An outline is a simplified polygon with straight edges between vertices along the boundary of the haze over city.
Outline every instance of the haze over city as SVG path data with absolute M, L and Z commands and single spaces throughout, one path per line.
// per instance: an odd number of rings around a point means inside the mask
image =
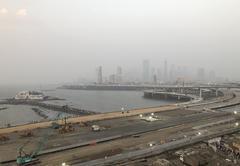
M 1 84 L 43 84 L 69 82 L 87 80 L 96 82 L 96 67 L 102 66 L 106 75 L 116 72 L 116 66 L 121 66 L 124 73 L 141 76 L 142 61 L 147 58 L 155 68 L 163 68 L 165 59 L 170 64 L 186 67 L 191 71 L 202 67 L 209 71 L 214 70 L 218 76 L 234 80 L 239 80 L 240 60 L 240 51 L 239 47 L 240 39 L 240 10 L 240 0 L 203 0 L 199 1 L 187 0 L 118 0 L 79 0 L 50 0 L 33 1 L 29 0 L 0 0 L 0 64 Z
M 136 166 L 240 166 L 240 51 L 240 0 L 0 0 L 0 162 L 0 166 L 114 166 L 118 165 Z

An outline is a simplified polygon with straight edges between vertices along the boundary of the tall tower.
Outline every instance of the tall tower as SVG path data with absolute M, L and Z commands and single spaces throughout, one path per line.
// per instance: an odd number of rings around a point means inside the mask
M 109 83 L 114 84 L 116 83 L 116 75 L 115 74 L 111 74 L 109 77 Z
M 167 60 L 165 60 L 164 65 L 164 82 L 167 82 L 168 80 L 168 65 Z
M 209 73 L 209 74 L 208 78 L 209 76 L 208 80 L 211 81 L 216 81 L 216 75 L 214 71 L 212 69 Z
M 97 82 L 98 84 L 102 84 L 103 83 L 102 72 L 102 66 L 99 66 L 97 70 Z
M 205 72 L 204 68 L 199 68 L 197 72 L 197 76 L 199 81 L 205 81 Z
M 142 75 L 143 73 L 142 78 L 142 82 L 145 83 L 149 83 L 149 79 L 150 69 L 150 64 L 149 60 L 145 60 L 143 62 L 143 67 L 142 65 L 143 69 L 142 73 L 143 71 Z
M 117 68 L 116 79 L 117 84 L 118 83 L 121 83 L 122 81 L 122 69 L 119 65 Z
M 156 85 L 157 83 L 157 75 L 155 73 L 153 76 L 153 84 Z
M 168 80 L 171 81 L 175 81 L 176 77 L 175 65 L 172 64 L 170 68 L 169 73 Z
M 162 72 L 160 68 L 158 68 L 157 71 L 157 77 L 159 82 L 163 81 L 162 80 Z

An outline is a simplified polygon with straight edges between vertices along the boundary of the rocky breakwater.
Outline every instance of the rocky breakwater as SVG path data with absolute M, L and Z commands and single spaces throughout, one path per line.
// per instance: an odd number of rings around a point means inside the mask
M 79 115 L 77 116 L 89 115 L 96 114 L 96 112 L 91 111 L 82 109 L 74 108 L 67 105 L 62 106 L 58 105 L 51 104 L 45 103 L 44 102 L 44 101 L 53 100 L 64 100 L 62 99 L 55 98 L 49 97 L 45 98 L 43 99 L 45 100 L 31 100 L 25 99 L 21 100 L 17 99 L 7 99 L 0 101 L 0 105 L 28 105 L 43 108 L 54 111 L 63 112 L 68 114 Z

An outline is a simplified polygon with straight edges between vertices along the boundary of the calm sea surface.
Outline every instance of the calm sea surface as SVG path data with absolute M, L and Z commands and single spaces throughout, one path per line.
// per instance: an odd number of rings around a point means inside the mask
M 45 95 L 47 95 L 61 98 L 67 100 L 59 101 L 47 101 L 50 103 L 61 105 L 68 105 L 73 107 L 80 108 L 87 110 L 99 112 L 106 112 L 119 111 L 123 106 L 125 110 L 130 109 L 147 107 L 158 106 L 171 103 L 164 101 L 152 100 L 143 98 L 143 92 L 135 91 L 93 91 L 71 90 L 57 89 L 53 86 L 45 87 L 23 86 L 15 87 L 17 86 L 0 86 L 0 99 L 2 99 L 14 97 L 17 92 L 24 90 L 42 90 Z M 6 106 L 0 105 L 0 108 L 7 107 L 8 109 L 0 111 L 0 127 L 10 123 L 14 125 L 21 124 L 29 122 L 43 119 L 37 115 L 32 111 L 31 106 Z M 44 91 L 45 88 L 49 91 Z

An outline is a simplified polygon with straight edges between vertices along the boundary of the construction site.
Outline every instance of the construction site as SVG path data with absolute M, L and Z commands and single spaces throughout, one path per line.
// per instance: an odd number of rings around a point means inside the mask
M 240 5 L 240 0 L 53 0 L 0 0 L 0 147 L 0 166 L 240 166 Z
M 5 128 L 0 128 L 0 162 L 2 166 L 23 165 L 61 166 L 68 165 L 90 166 L 97 165 L 152 165 L 156 166 L 181 165 L 189 165 L 193 166 L 204 165 L 239 165 L 240 157 L 239 149 L 240 129 L 240 96 L 238 90 L 232 89 L 221 90 L 222 95 L 204 100 L 198 100 L 189 102 L 167 105 L 160 107 L 147 108 L 98 114 L 70 118 L 62 117 L 60 112 L 57 120 Z

